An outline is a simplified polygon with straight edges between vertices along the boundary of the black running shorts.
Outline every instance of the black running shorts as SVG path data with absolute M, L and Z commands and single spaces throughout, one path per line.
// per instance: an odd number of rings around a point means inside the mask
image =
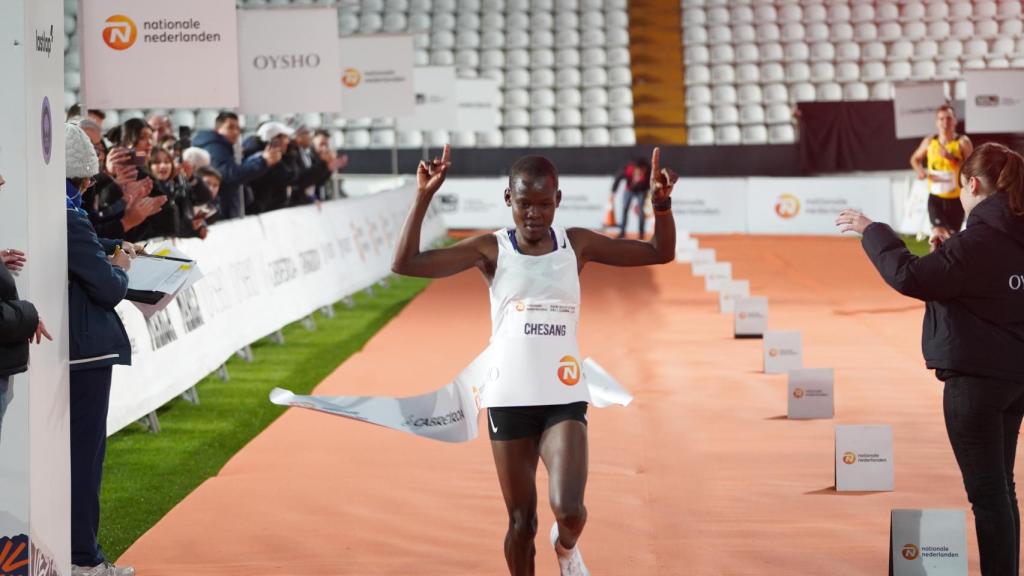
M 964 210 L 960 198 L 944 199 L 930 194 L 928 200 L 928 211 L 930 220 L 933 227 L 943 227 L 954 233 L 959 232 L 963 223 L 965 216 Z
M 587 424 L 587 402 L 576 402 L 568 404 L 540 406 L 508 407 L 496 407 L 488 408 L 487 423 L 491 440 L 513 440 L 533 437 L 538 439 L 545 430 L 563 421 L 574 420 Z

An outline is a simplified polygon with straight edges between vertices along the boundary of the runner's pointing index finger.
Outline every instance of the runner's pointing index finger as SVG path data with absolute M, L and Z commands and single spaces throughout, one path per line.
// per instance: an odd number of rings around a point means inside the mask
M 652 153 L 651 164 L 651 173 L 656 175 L 660 173 L 660 147 L 655 147 Z
M 445 144 L 441 160 L 442 164 L 446 166 L 450 165 L 451 161 L 451 151 L 450 144 Z

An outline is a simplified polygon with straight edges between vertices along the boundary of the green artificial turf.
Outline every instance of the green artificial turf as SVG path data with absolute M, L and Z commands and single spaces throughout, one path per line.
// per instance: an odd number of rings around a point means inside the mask
M 268 394 L 273 387 L 284 386 L 299 394 L 308 393 L 341 363 L 359 349 L 425 287 L 430 281 L 394 276 L 387 287 L 374 287 L 372 296 L 362 292 L 354 297 L 354 307 L 336 304 L 334 318 L 328 318 L 319 312 L 314 316 L 317 329 L 309 332 L 300 322 L 284 328 L 284 345 L 265 339 L 251 346 L 255 361 L 249 363 L 235 356 L 227 364 L 230 379 L 224 382 L 213 374 L 197 385 L 199 404 L 195 405 L 178 398 L 157 411 L 162 432 L 153 435 L 140 424 L 134 424 L 109 438 L 103 482 L 100 541 L 108 558 L 117 558 L 139 537 L 207 478 L 214 476 L 230 458 L 281 414 L 285 409 L 269 403 Z

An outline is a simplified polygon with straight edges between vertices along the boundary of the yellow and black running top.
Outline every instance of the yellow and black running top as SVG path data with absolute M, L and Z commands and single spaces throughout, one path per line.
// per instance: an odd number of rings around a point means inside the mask
M 955 199 L 960 197 L 960 187 L 958 179 L 959 164 L 964 160 L 959 136 L 955 136 L 943 145 L 940 141 L 938 136 L 932 136 L 927 149 L 927 168 L 929 193 L 944 199 Z M 947 155 L 956 159 L 950 160 Z M 946 155 L 942 154 L 945 149 Z

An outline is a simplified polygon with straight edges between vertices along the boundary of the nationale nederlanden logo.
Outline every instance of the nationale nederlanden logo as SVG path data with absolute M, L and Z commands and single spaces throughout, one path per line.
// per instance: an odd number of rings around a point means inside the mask
M 777 357 L 779 354 L 779 350 L 775 348 L 771 348 L 768 353 L 770 357 Z
M 803 398 L 805 394 L 804 390 L 801 388 L 795 388 L 793 392 L 793 394 L 794 398 L 799 399 Z
M 850 465 L 854 464 L 857 460 L 856 453 L 847 451 L 843 455 L 842 460 L 844 464 Z
M 901 551 L 901 555 L 904 559 L 909 560 L 914 560 L 918 558 L 920 551 L 917 545 L 911 544 L 907 544 L 902 547 Z
M 561 358 L 557 372 L 558 377 L 561 382 L 568 386 L 576 385 L 580 379 L 580 367 L 578 362 L 572 355 L 566 355 Z
M 351 68 L 347 68 L 342 77 L 342 82 L 346 87 L 353 88 L 359 85 L 362 79 L 362 76 L 358 69 Z
M 105 43 L 111 48 L 119 51 L 128 49 L 136 42 L 138 34 L 137 27 L 132 19 L 122 14 L 115 14 L 107 19 L 103 28 L 102 35 Z
M 800 211 L 800 202 L 799 198 L 791 194 L 782 194 L 777 201 L 775 205 L 775 211 L 780 218 L 787 219 L 792 218 L 798 215 Z

